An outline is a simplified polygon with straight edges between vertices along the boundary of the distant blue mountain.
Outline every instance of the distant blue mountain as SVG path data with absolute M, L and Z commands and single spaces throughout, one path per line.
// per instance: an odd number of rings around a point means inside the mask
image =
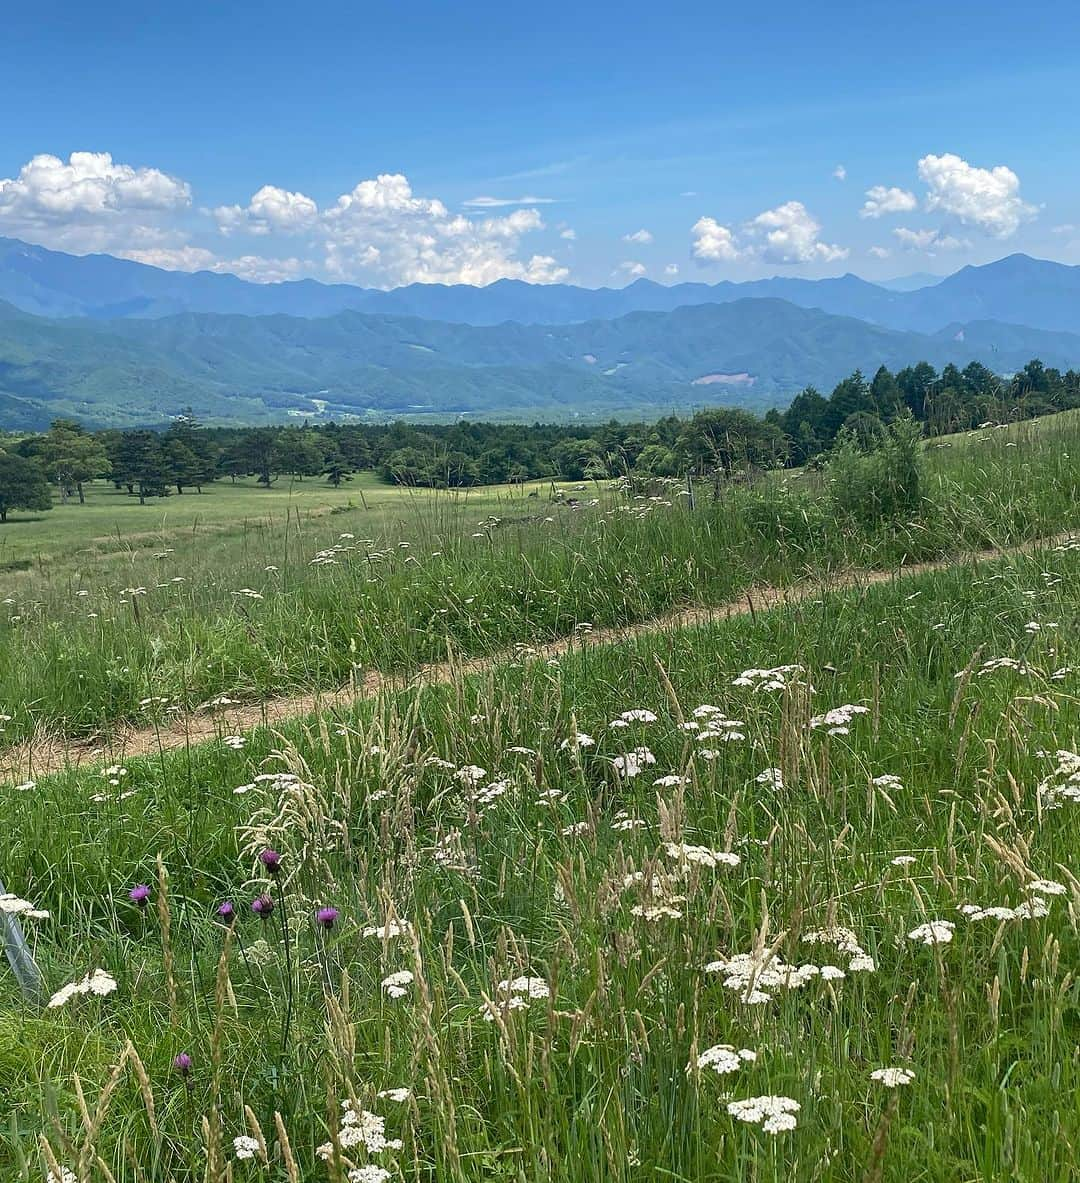
M 387 291 L 306 281 L 256 285 L 227 274 L 171 272 L 104 255 L 74 256 L 0 237 L 0 299 L 37 316 L 106 319 L 155 319 L 187 312 L 320 318 L 351 311 L 415 317 L 481 326 L 513 321 L 524 324 L 568 324 L 619 317 L 635 311 L 667 312 L 681 306 L 725 303 L 744 298 L 771 298 L 896 329 L 933 333 L 951 324 L 984 319 L 1054 331 L 1080 332 L 1080 268 L 1016 254 L 983 266 L 971 267 L 916 290 L 892 290 L 851 275 L 817 280 L 783 277 L 740 283 L 685 283 L 667 286 L 643 279 L 621 289 L 532 284 L 504 279 L 487 286 L 416 284 Z

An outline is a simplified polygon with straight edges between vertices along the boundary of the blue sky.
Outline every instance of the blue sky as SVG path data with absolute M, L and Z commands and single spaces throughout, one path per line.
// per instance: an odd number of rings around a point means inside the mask
M 1067 4 L 774 4 L 728 10 L 715 3 L 492 5 L 322 3 L 309 9 L 283 3 L 152 5 L 113 0 L 106 6 L 54 2 L 42 16 L 6 12 L 0 69 L 0 233 L 76 252 L 101 250 L 177 268 L 212 267 L 263 280 L 306 276 L 384 286 L 415 280 L 487 282 L 502 276 L 620 285 L 642 274 L 662 282 L 787 275 L 943 273 L 1019 250 L 1080 264 L 1080 173 L 1074 95 L 1080 12 Z

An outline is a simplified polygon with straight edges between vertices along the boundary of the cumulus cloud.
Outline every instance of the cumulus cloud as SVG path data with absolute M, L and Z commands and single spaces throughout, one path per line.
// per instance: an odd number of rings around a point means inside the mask
M 832 176 L 839 181 L 844 181 L 847 177 L 847 172 L 846 168 L 843 164 L 839 164 L 833 169 Z
M 629 260 L 619 264 L 618 271 L 633 278 L 639 278 L 645 276 L 647 269 L 645 265 L 640 262 Z
M 560 237 L 565 240 L 570 241 L 575 241 L 577 237 L 576 232 L 573 228 L 565 227 L 560 232 Z
M 644 245 L 650 245 L 653 241 L 653 236 L 651 232 L 644 227 L 634 232 L 623 235 L 623 241 L 630 243 L 634 243 Z
M 737 244 L 734 232 L 710 216 L 702 216 L 692 227 L 692 246 L 691 250 L 693 257 L 706 262 L 734 262 L 743 256 Z
M 976 226 L 996 238 L 1007 238 L 1014 234 L 1022 223 L 1036 216 L 1037 209 L 1023 200 L 1020 195 L 1020 181 L 1016 173 L 1003 164 L 989 169 L 974 166 L 955 154 L 927 155 L 918 161 L 918 176 L 927 185 L 926 208 L 931 211 L 939 210 L 955 217 L 965 224 Z
M 892 233 L 907 250 L 918 250 L 933 254 L 944 251 L 952 251 L 970 248 L 971 244 L 968 240 L 960 239 L 939 230 L 929 229 L 914 230 L 904 227 L 897 227 Z
M 805 264 L 815 262 L 830 262 L 846 258 L 849 253 L 847 248 L 819 240 L 821 226 L 800 201 L 790 201 L 772 209 L 764 211 L 743 225 L 741 236 L 712 217 L 704 216 L 692 227 L 692 256 L 704 262 L 734 262 L 743 258 L 778 264 Z
M 422 282 L 486 284 L 502 278 L 518 278 L 540 283 L 564 280 L 569 272 L 549 255 L 534 254 L 526 260 L 517 257 L 521 237 L 545 227 L 536 208 L 516 208 L 509 213 L 477 218 L 452 213 L 441 200 L 416 195 L 404 174 L 382 174 L 362 181 L 322 210 L 309 196 L 268 185 L 256 192 L 246 206 L 222 206 L 212 212 L 222 234 L 287 235 L 303 237 L 313 255 L 306 267 L 307 273 L 321 273 L 332 279 L 387 285 Z M 294 260 L 267 260 L 266 272 L 273 277 L 293 268 Z M 470 203 L 479 209 L 518 204 L 508 199 L 475 199 Z M 240 274 L 262 277 L 253 256 L 246 256 Z
M 764 261 L 780 264 L 802 264 L 814 262 L 830 262 L 846 258 L 849 252 L 847 248 L 819 240 L 821 226 L 800 201 L 789 201 L 773 209 L 765 211 L 750 221 L 747 227 L 748 233 L 758 239 L 753 252 Z
M 536 209 L 516 209 L 511 214 L 474 220 L 462 215 L 451 215 L 441 200 L 416 196 L 403 174 L 384 174 L 361 182 L 321 215 L 319 229 L 323 239 L 326 271 L 333 277 L 348 280 L 359 279 L 393 284 L 419 282 L 487 284 L 506 277 L 541 283 L 560 282 L 569 272 L 549 255 L 533 255 L 525 261 L 516 254 L 522 236 L 545 226 Z
M 109 153 L 72 152 L 67 161 L 49 154 L 35 155 L 13 178 L 0 178 L 0 230 L 44 245 L 80 252 L 161 244 L 167 231 L 167 218 L 191 206 L 190 185 L 160 170 L 116 162 Z
M 894 186 L 890 187 L 876 185 L 865 191 L 866 200 L 859 212 L 859 217 L 876 219 L 891 213 L 909 212 L 916 209 L 918 204 L 916 196 L 909 191 Z
M 319 213 L 317 203 L 311 198 L 300 192 L 293 192 L 271 185 L 265 185 L 254 194 L 245 208 L 235 205 L 217 207 L 212 213 L 223 234 L 244 231 L 258 235 L 265 235 L 276 231 L 290 233 L 309 228 L 316 222 Z
M 891 255 L 891 251 L 885 246 L 874 245 L 868 248 L 868 254 L 873 257 L 879 259 L 887 258 Z
M 673 277 L 678 275 L 680 270 L 678 264 L 674 263 L 670 263 L 665 266 L 664 271 L 665 275 Z

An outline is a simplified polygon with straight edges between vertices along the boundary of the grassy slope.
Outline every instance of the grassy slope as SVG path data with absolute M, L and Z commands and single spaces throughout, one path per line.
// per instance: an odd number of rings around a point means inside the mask
M 564 659 L 504 668 L 486 678 L 360 708 L 347 718 L 256 736 L 242 753 L 217 745 L 133 765 L 115 788 L 91 771 L 48 780 L 30 793 L 4 789 L 0 861 L 10 887 L 54 912 L 40 929 L 37 951 L 51 987 L 103 965 L 119 978 L 117 995 L 38 1015 L 6 998 L 0 1017 L 0 1065 L 7 1101 L 5 1178 L 19 1175 L 53 1106 L 73 1163 L 81 1137 L 70 1080 L 78 1070 L 93 1104 L 111 1063 L 130 1036 L 150 1071 L 159 1135 L 155 1137 L 134 1081 L 124 1076 L 94 1145 L 119 1173 L 121 1137 L 147 1183 L 204 1178 L 198 1117 L 219 1097 L 225 1142 L 241 1131 L 247 1102 L 270 1137 L 273 1179 L 285 1179 L 270 1119 L 281 1111 L 305 1180 L 326 1177 L 313 1155 L 337 1099 L 356 1093 L 406 1145 L 379 1160 L 406 1178 L 726 1181 L 1064 1179 L 1080 1173 L 1076 961 L 1078 804 L 1043 813 L 1034 788 L 1080 731 L 1076 672 L 1050 681 L 1049 671 L 1079 665 L 1080 555 L 1074 551 L 952 572 Z M 844 953 L 799 938 L 830 923 L 849 926 L 878 969 L 746 1005 L 703 965 L 763 942 L 791 963 L 848 965 Z M 287 1049 L 281 1052 L 285 950 L 278 927 L 244 914 L 219 1030 L 222 1070 L 213 1071 L 214 972 L 223 934 L 211 918 L 222 896 L 245 903 L 264 884 L 244 846 L 284 852 L 296 1008 Z M 648 922 L 630 910 L 653 893 L 622 887 L 624 875 L 642 867 L 661 895 L 669 838 L 741 854 L 740 867 L 696 872 L 670 887 L 680 916 Z M 869 706 L 844 737 L 808 730 L 805 692 L 755 693 L 731 684 L 742 668 L 804 663 L 816 712 L 848 702 Z M 158 919 L 126 903 L 127 887 L 152 880 L 158 851 L 168 864 L 179 1004 L 170 1025 Z M 1043 920 L 966 921 L 958 904 L 1018 904 L 1030 876 L 1074 885 Z M 774 1139 L 729 1117 L 724 1101 L 767 1093 L 799 1101 L 798 1128 Z M 530 973 L 551 984 L 554 999 L 485 1023 L 480 1013 L 497 980 Z M 678 724 L 705 702 L 742 721 L 743 741 L 695 743 Z M 759 1060 L 730 1077 L 686 1072 L 693 1054 L 719 1042 L 756 1050 Z M 451 770 L 427 764 L 428 757 L 488 769 L 480 785 L 505 777 L 508 790 L 480 812 Z M 383 923 L 390 902 L 416 925 L 417 944 L 363 938 L 362 925 Z M 280 795 L 268 784 L 235 794 L 258 771 L 300 772 L 312 789 Z M 634 780 L 615 775 L 610 758 L 645 742 L 658 762 Z M 904 935 L 930 918 L 955 922 L 955 941 L 932 949 Z M 875 1067 L 907 1065 L 916 1079 L 894 1096 L 868 1078 Z M 422 979 L 397 1003 L 385 999 L 380 978 L 409 967 Z M 343 918 L 326 942 L 311 927 L 314 904 L 333 903 Z M 606 722 L 631 707 L 654 710 L 657 722 L 613 731 Z M 956 673 L 1006 655 L 1028 668 L 957 679 Z M 190 1093 L 168 1065 L 180 1050 L 195 1060 Z M 558 745 L 578 728 L 598 740 L 578 758 Z M 374 1099 L 376 1089 L 412 1086 L 416 1105 Z M 756 783 L 767 766 L 784 770 L 782 793 Z M 323 985 L 345 1020 L 327 1033 Z M 671 773 L 690 777 L 684 792 L 651 781 Z M 618 830 L 624 813 L 644 827 Z
M 576 508 L 550 506 L 543 498 L 501 499 L 497 490 L 466 499 L 390 493 L 381 507 L 210 533 L 194 532 L 188 542 L 142 538 L 138 552 L 58 567 L 54 579 L 25 578 L 0 622 L 0 701 L 11 716 L 6 738 L 18 738 L 39 725 L 86 731 L 127 717 L 151 720 L 170 705 L 196 705 L 219 693 L 251 698 L 343 682 L 356 669 L 406 670 L 453 652 L 484 655 L 515 643 L 567 634 L 581 622 L 610 625 L 645 619 L 677 604 L 724 602 L 755 582 L 782 583 L 857 566 L 881 567 L 1043 536 L 1076 526 L 1080 481 L 1080 426 L 1071 419 L 1053 431 L 990 432 L 960 448 L 933 449 L 923 510 L 912 522 L 862 529 L 833 515 L 805 478 L 730 491 L 715 506 L 703 500 L 692 514 L 681 500 Z M 313 555 L 339 541 L 346 548 L 330 566 L 311 565 Z M 482 525 L 492 512 L 504 521 L 495 527 Z M 395 513 L 403 505 L 426 512 Z M 141 702 L 155 699 L 150 715 Z

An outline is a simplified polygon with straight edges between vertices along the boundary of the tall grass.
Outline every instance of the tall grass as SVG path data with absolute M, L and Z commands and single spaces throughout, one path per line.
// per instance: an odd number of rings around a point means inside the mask
M 485 675 L 255 735 L 240 752 L 219 742 L 107 772 L 70 772 L 25 791 L 4 788 L 0 864 L 10 889 L 53 914 L 33 925 L 37 956 L 51 989 L 101 967 L 116 976 L 116 993 L 42 1011 L 20 1004 L 9 979 L 0 979 L 0 1073 L 7 1107 L 0 1156 L 2 1177 L 33 1181 L 44 1176 L 43 1135 L 58 1166 L 123 1183 L 214 1179 L 333 1180 L 369 1162 L 395 1179 L 617 1180 L 1068 1179 L 1080 1171 L 1075 1050 L 1079 803 L 1050 808 L 1059 748 L 1077 750 L 1080 552 L 1060 548 L 1023 560 L 960 569 L 698 628 L 496 669 Z M 757 949 L 762 963 L 833 965 L 845 972 L 751 1003 L 705 965 Z M 340 1140 L 343 1099 L 381 1115 L 400 1150 L 344 1146 L 323 1163 L 314 1148 Z M 728 1101 L 774 1095 L 798 1102 L 795 1129 L 774 1135 L 730 1115 Z M 695 1065 L 702 1051 L 722 1043 L 757 1053 L 728 1076 Z M 1015 906 L 1044 898 L 1047 916 L 968 919 L 958 905 Z M 853 970 L 851 951 L 804 938 L 837 925 L 848 929 L 875 969 Z M 834 736 L 810 718 L 846 704 L 867 708 Z M 951 942 L 924 946 L 906 935 L 934 919 L 956 925 Z M 534 998 L 511 1010 L 498 982 L 530 977 Z M 738 684 L 743 669 L 787 667 L 770 690 Z M 882 1066 L 908 1069 L 914 1079 L 892 1092 L 870 1076 Z M 710 869 L 682 853 L 692 847 L 740 856 Z M 278 906 L 266 922 L 249 912 L 249 900 L 268 889 Z M 257 853 L 268 846 L 282 853 L 282 875 L 270 879 Z M 406 969 L 414 976 L 395 1000 L 380 983 Z M 231 929 L 215 913 L 222 898 L 235 899 L 240 917 Z M 235 1161 L 233 1137 L 252 1136 L 255 1160 Z M 127 897 L 137 882 L 153 889 L 145 911 Z M 613 727 L 623 712 L 648 710 L 657 718 Z M 643 746 L 640 774 L 614 760 Z M 341 914 L 328 931 L 313 916 L 328 904 Z M 172 1066 L 178 1053 L 191 1055 L 189 1075 Z M 408 1087 L 403 1102 L 376 1094 Z
M 823 497 L 813 474 L 725 489 L 716 501 L 700 494 L 693 509 L 679 494 L 653 499 L 604 499 L 576 507 L 536 500 L 531 513 L 499 520 L 444 503 L 365 538 L 362 512 L 218 536 L 199 552 L 141 551 L 109 570 L 41 586 L 32 597 L 11 597 L 0 623 L 0 712 L 9 715 L 4 736 L 12 741 L 43 727 L 72 733 L 106 729 L 118 720 L 168 720 L 170 710 L 194 707 L 220 695 L 251 698 L 340 683 L 369 669 L 406 671 L 452 653 L 477 655 L 570 633 L 578 624 L 613 625 L 639 621 L 681 604 L 724 602 L 755 582 L 783 583 L 857 566 L 882 567 L 1023 540 L 1076 526 L 1080 485 L 1080 425 L 1069 420 L 1058 432 L 988 432 L 956 449 L 934 447 L 918 512 L 884 522 L 852 516 Z M 313 563 L 321 551 L 332 561 Z

